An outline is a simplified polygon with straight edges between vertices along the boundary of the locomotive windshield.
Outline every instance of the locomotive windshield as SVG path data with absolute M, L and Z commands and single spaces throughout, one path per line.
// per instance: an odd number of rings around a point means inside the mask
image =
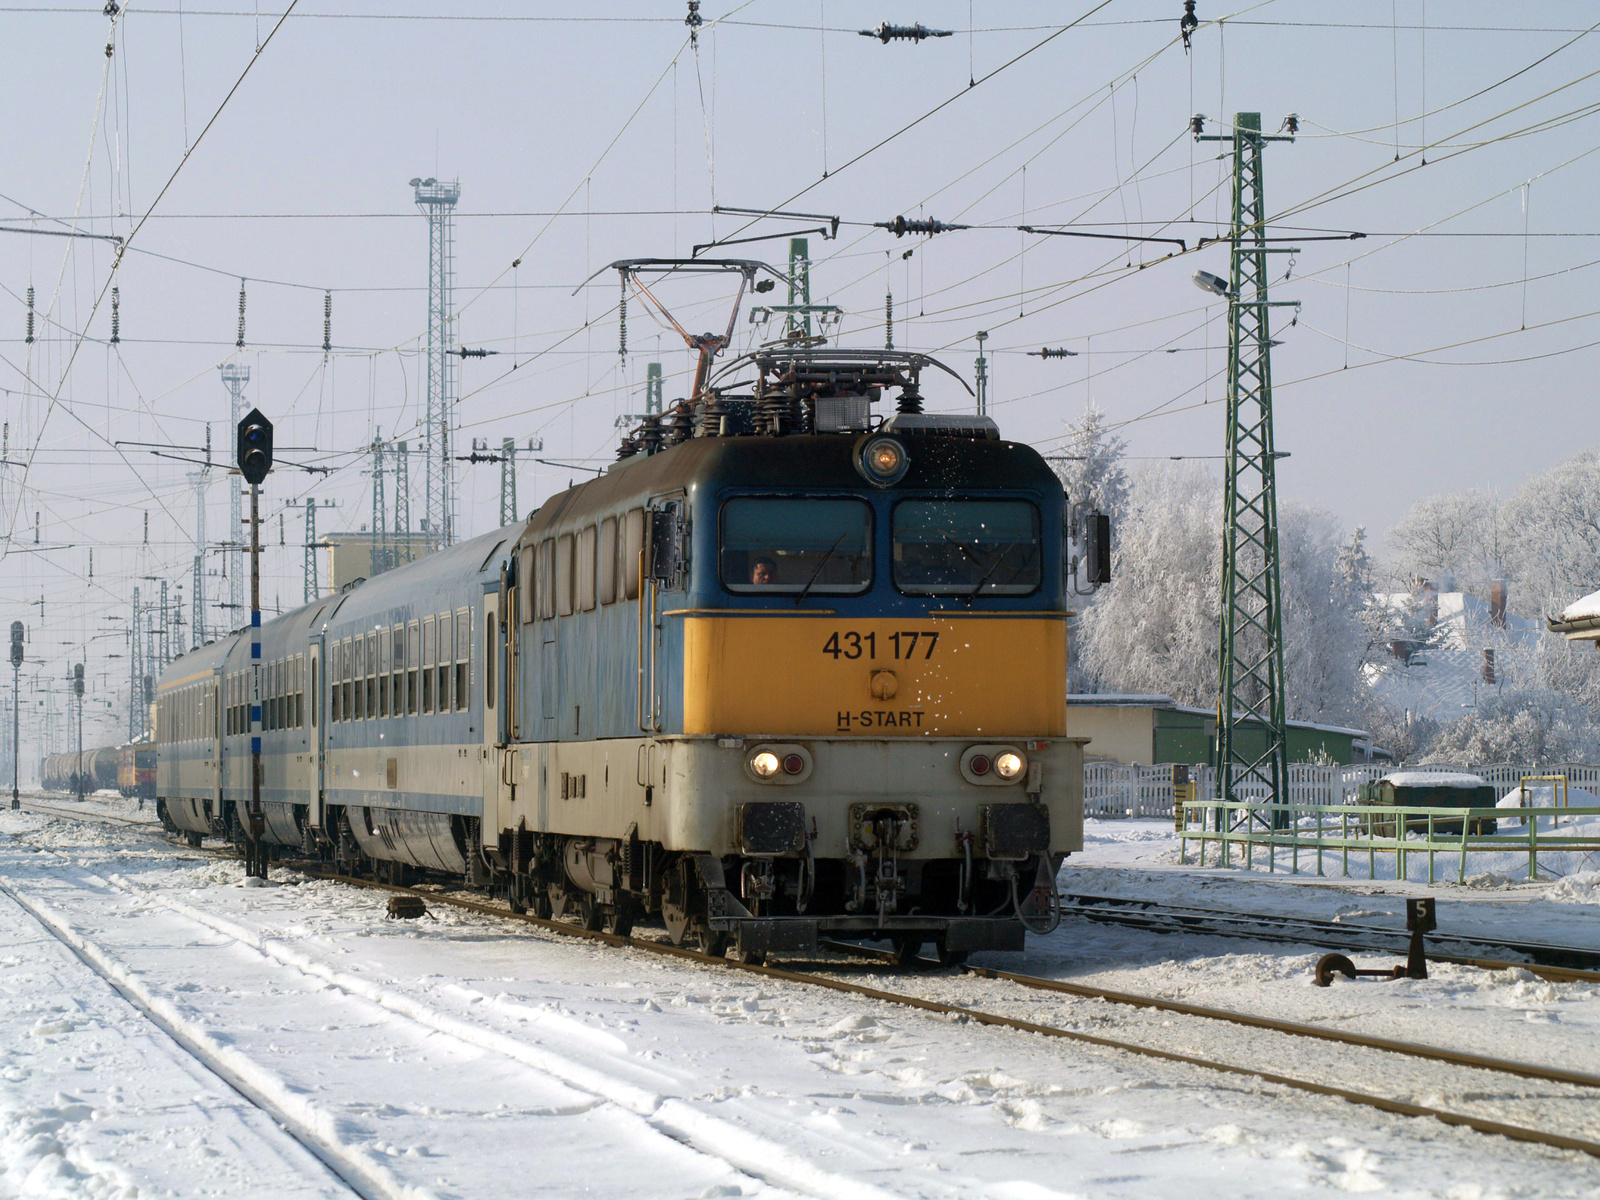
M 722 509 L 721 575 L 725 586 L 735 593 L 855 594 L 869 589 L 872 579 L 871 544 L 871 510 L 865 503 L 853 499 L 744 497 L 729 500 Z
M 1034 503 L 1018 500 L 905 500 L 895 507 L 893 521 L 893 576 L 896 587 L 907 594 L 971 596 L 984 595 L 1024 595 L 1035 591 L 1041 582 L 1040 516 Z

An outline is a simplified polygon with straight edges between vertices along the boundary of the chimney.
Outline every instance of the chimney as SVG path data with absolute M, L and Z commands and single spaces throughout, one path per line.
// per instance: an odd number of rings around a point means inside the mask
M 1485 647 L 1483 651 L 1483 663 L 1482 670 L 1484 683 L 1493 686 L 1496 682 L 1495 653 L 1493 648 Z
M 1493 580 L 1490 585 L 1490 614 L 1491 622 L 1495 627 L 1502 628 L 1506 627 L 1507 584 L 1506 580 Z
M 1403 663 L 1408 660 L 1410 652 L 1410 643 L 1403 640 L 1393 640 L 1388 644 L 1393 657 Z
M 1418 599 L 1427 616 L 1427 624 L 1430 629 L 1438 624 L 1438 591 L 1433 582 L 1427 579 L 1419 579 L 1414 580 L 1416 593 Z

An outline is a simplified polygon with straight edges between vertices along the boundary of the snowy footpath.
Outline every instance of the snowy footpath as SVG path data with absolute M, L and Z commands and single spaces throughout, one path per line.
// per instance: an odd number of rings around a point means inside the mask
M 0 829 L 0 1196 L 79 1197 L 793 1197 L 1242 1197 L 1338 1190 L 1461 1199 L 1600 1195 L 1600 1162 L 1212 1074 L 760 978 L 564 939 L 526 925 L 439 907 L 436 921 L 386 921 L 383 895 L 274 870 L 272 886 L 243 888 L 238 864 L 166 844 L 152 831 L 5 812 Z M 1471 973 L 1379 987 L 1309 988 L 1310 949 L 1171 939 L 1070 922 L 1022 956 L 991 956 L 993 965 L 1446 1043 L 1456 1038 L 1481 1051 L 1600 1070 L 1600 1000 L 1585 988 Z M 1070 867 L 1074 891 L 1168 892 L 1241 908 L 1257 897 L 1317 911 L 1396 909 L 1398 894 L 1296 886 L 1176 868 L 1152 823 L 1101 823 L 1087 853 Z M 1063 996 L 1031 1000 L 1036 1019 L 1100 1029 L 1121 1019 Z M 1600 908 L 1566 904 L 1583 934 L 1600 945 Z M 1557 905 L 1508 893 L 1495 901 L 1518 912 Z

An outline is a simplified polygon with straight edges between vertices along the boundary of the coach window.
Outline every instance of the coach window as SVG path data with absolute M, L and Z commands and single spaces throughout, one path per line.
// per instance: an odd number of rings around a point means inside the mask
M 417 715 L 420 696 L 418 672 L 421 661 L 421 637 L 419 621 L 410 621 L 407 628 L 407 683 L 408 703 L 407 712 L 411 715 Z
M 555 581 L 555 569 L 556 557 L 555 540 L 547 538 L 541 542 L 538 549 L 537 590 L 537 614 L 542 619 L 553 618 L 556 614 Z
M 392 679 L 392 714 L 397 717 L 404 715 L 405 707 L 405 672 L 406 668 L 405 643 L 405 634 L 403 626 L 396 625 L 389 629 L 392 651 L 391 657 Z
M 526 545 L 519 550 L 519 575 L 517 585 L 519 599 L 520 619 L 522 623 L 529 623 L 535 620 L 538 614 L 538 573 L 536 569 L 537 556 L 537 547 L 533 545 Z
M 636 600 L 640 592 L 641 559 L 644 543 L 644 509 L 638 508 L 626 512 L 619 530 L 618 600 Z
M 359 719 L 360 711 L 353 705 L 355 700 L 353 674 L 354 654 L 351 639 L 344 639 L 342 654 L 342 699 L 344 719 L 348 721 Z
M 365 636 L 366 648 L 366 695 L 365 714 L 370 719 L 376 719 L 378 715 L 378 691 L 382 681 L 378 673 L 378 633 L 370 632 Z
M 309 713 L 311 726 L 315 727 L 318 721 L 320 659 L 313 655 L 310 660 L 310 668 L 309 690 L 310 698 Z
M 464 607 L 456 610 L 455 631 L 455 698 L 458 711 L 466 711 L 469 706 L 469 667 L 471 644 L 470 609 Z
M 293 658 L 293 678 L 294 708 L 292 724 L 297 728 L 305 728 L 305 714 L 304 683 L 306 654 L 299 654 Z
M 486 619 L 484 626 L 484 637 L 485 653 L 483 659 L 483 674 L 485 689 L 485 707 L 492 710 L 495 706 L 495 647 L 497 620 Z
M 391 678 L 392 671 L 391 660 L 391 641 L 389 629 L 381 626 L 376 633 L 378 654 L 377 663 L 378 676 L 377 681 L 378 705 L 378 717 L 388 718 L 390 710 Z
M 367 661 L 370 645 L 365 638 L 358 636 L 354 639 L 354 705 L 353 710 L 355 719 L 362 720 L 368 716 L 367 691 Z
M 434 617 L 430 616 L 423 620 L 422 663 L 422 711 L 426 714 L 434 712 L 434 671 L 436 664 L 435 650 L 436 642 L 436 623 Z
M 618 562 L 617 535 L 617 520 L 609 516 L 600 523 L 599 530 L 596 565 L 596 583 L 599 604 L 611 605 L 616 599 L 617 568 Z
M 569 615 L 574 611 L 573 600 L 573 566 L 575 539 L 572 534 L 564 534 L 556 539 L 555 587 L 557 615 L 564 616 Z
M 953 596 L 969 600 L 980 595 L 1025 595 L 1036 591 L 1041 581 L 1040 517 L 1036 505 L 1024 500 L 917 500 L 900 501 L 893 513 L 893 573 L 895 585 L 906 594 Z
M 575 580 L 577 592 L 576 609 L 583 612 L 592 611 L 596 606 L 596 527 L 591 525 L 583 528 L 577 535 Z
M 866 503 L 853 499 L 812 497 L 798 498 L 741 497 L 727 501 L 722 510 L 722 542 L 720 558 L 723 585 L 731 592 L 766 594 L 858 594 L 870 588 L 872 580 L 872 512 Z
M 445 612 L 438 615 L 438 635 L 437 710 L 442 714 L 452 709 L 451 688 L 453 682 L 451 613 Z

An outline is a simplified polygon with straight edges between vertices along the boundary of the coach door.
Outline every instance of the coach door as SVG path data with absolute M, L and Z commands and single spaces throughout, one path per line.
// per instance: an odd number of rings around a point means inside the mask
M 213 677 L 204 692 L 209 734 L 209 760 L 208 766 L 212 792 L 211 813 L 222 814 L 224 760 L 223 682 L 226 676 L 223 667 L 219 666 L 213 673 Z
M 509 828 L 515 799 L 516 752 L 510 745 L 505 682 L 506 636 L 500 620 L 501 605 L 506 593 L 504 575 L 501 591 L 484 594 L 483 606 L 480 684 L 482 690 L 484 747 L 483 751 L 485 808 L 482 834 L 485 845 L 496 847 L 500 830 Z
M 322 698 L 322 640 L 320 636 L 310 646 L 306 657 L 307 673 L 305 685 L 306 749 L 310 766 L 308 774 L 308 821 L 314 828 L 324 828 L 324 748 L 322 733 L 324 718 Z

